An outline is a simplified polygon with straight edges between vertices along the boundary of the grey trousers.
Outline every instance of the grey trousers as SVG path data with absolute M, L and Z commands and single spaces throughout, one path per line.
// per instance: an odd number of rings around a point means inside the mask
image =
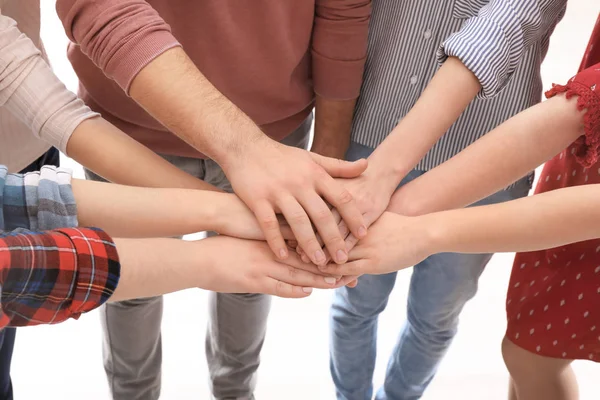
M 209 303 L 209 320 L 205 342 L 211 389 L 214 398 L 220 400 L 247 400 L 254 399 L 253 395 L 260 358 L 260 353 L 265 337 L 267 320 L 271 300 L 269 296 L 257 294 L 237 294 L 211 293 Z M 160 397 L 162 356 L 161 349 L 161 323 L 163 307 L 162 296 L 108 304 L 100 309 L 104 336 L 103 345 L 104 365 L 113 399 L 118 400 L 156 400 Z M 221 168 L 214 161 L 171 156 L 165 156 L 167 160 L 187 172 L 226 191 L 232 191 L 231 186 Z M 294 132 L 281 142 L 287 145 L 303 148 L 308 147 L 312 115 Z M 103 180 L 98 176 L 86 170 L 87 179 Z

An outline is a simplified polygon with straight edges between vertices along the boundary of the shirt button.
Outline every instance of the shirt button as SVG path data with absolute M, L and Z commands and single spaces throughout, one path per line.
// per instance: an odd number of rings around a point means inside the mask
M 414 77 L 413 75 L 410 79 L 410 83 L 411 85 L 415 85 L 417 83 L 417 79 L 418 81 L 416 74 Z
M 430 39 L 432 35 L 432 33 L 430 29 L 427 29 L 424 33 L 424 38 L 426 39 Z

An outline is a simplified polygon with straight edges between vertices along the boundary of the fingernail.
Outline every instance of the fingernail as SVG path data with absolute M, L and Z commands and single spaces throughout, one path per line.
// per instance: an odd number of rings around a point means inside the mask
M 347 254 L 341 249 L 337 251 L 337 261 L 340 263 L 345 263 L 347 260 Z
M 364 237 L 365 235 L 366 237 L 367 231 L 365 226 L 361 226 L 358 231 L 358 234 L 360 238 Z
M 279 255 L 281 259 L 285 259 L 287 255 L 287 251 L 284 249 L 280 249 L 279 254 Z
M 315 258 L 316 262 L 320 264 L 324 262 L 325 260 L 325 255 L 323 251 L 321 250 L 317 250 L 319 251 L 315 252 Z
M 303 292 L 308 294 L 312 293 L 313 289 L 314 288 L 307 287 L 306 287 L 302 288 L 302 290 Z
M 324 277 L 324 279 L 327 284 L 332 285 L 336 284 L 336 282 L 337 282 L 335 277 Z

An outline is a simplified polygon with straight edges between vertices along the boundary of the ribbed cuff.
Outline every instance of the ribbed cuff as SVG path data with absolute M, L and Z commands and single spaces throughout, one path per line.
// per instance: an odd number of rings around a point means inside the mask
M 347 61 L 334 60 L 323 56 L 314 51 L 312 53 L 312 70 L 314 92 L 325 98 L 335 100 L 352 100 L 359 96 L 362 80 L 365 62 L 365 58 L 357 60 Z

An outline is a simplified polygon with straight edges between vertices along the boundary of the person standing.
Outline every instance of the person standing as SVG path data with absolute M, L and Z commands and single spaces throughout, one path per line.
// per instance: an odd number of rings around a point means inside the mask
M 346 181 L 345 185 L 355 197 L 368 225 L 376 221 L 387 207 L 396 188 L 407 183 L 447 160 L 505 120 L 540 101 L 542 92 L 540 67 L 548 48 L 550 35 L 564 13 L 566 0 L 526 0 L 517 2 L 509 0 L 470 0 L 402 2 L 383 0 L 373 4 L 366 69 L 352 128 L 352 141 L 347 154 L 347 160 L 369 157 L 367 171 L 360 177 Z M 465 303 L 476 294 L 478 279 L 493 254 L 472 254 L 444 253 L 428 257 L 415 268 L 411 280 L 407 309 L 407 321 L 390 358 L 384 385 L 375 395 L 378 400 L 398 400 L 419 399 L 431 381 L 457 330 L 459 317 Z M 386 306 L 396 278 L 396 273 L 360 277 L 358 287 L 337 289 L 331 312 L 331 371 L 339 400 L 370 400 L 373 395 L 372 379 L 376 354 L 377 318 Z M 512 200 L 527 195 L 533 179 L 531 175 L 477 203 L 489 204 Z M 399 204 L 398 212 L 409 215 L 418 214 L 421 203 L 427 203 L 426 195 L 408 204 Z M 357 239 L 349 237 L 349 245 L 355 244 Z
M 371 5 L 371 0 L 321 0 L 291 3 L 271 0 L 182 2 L 162 0 L 58 0 L 56 8 L 70 39 L 69 58 L 80 80 L 80 95 L 86 103 L 109 121 L 180 168 L 224 190 L 233 191 L 253 210 L 274 253 L 284 259 L 288 254 L 275 214 L 282 213 L 314 263 L 321 266 L 326 260 L 310 223 L 311 219 L 337 263 L 348 260 L 344 242 L 325 200 L 339 210 L 355 235 L 364 238 L 367 229 L 350 193 L 329 175 L 344 177 L 357 176 L 363 171 L 355 166 L 339 168 L 336 162 L 306 152 L 312 120 L 312 111 L 315 107 L 315 137 L 312 150 L 323 155 L 342 157 L 348 144 L 351 121 L 362 78 Z M 260 351 L 264 340 L 271 299 L 263 294 L 212 294 L 206 346 L 213 396 L 218 399 L 253 399 Z M 160 395 L 162 298 L 158 297 L 109 305 L 103 309 L 105 367 L 114 399 L 157 399 Z

